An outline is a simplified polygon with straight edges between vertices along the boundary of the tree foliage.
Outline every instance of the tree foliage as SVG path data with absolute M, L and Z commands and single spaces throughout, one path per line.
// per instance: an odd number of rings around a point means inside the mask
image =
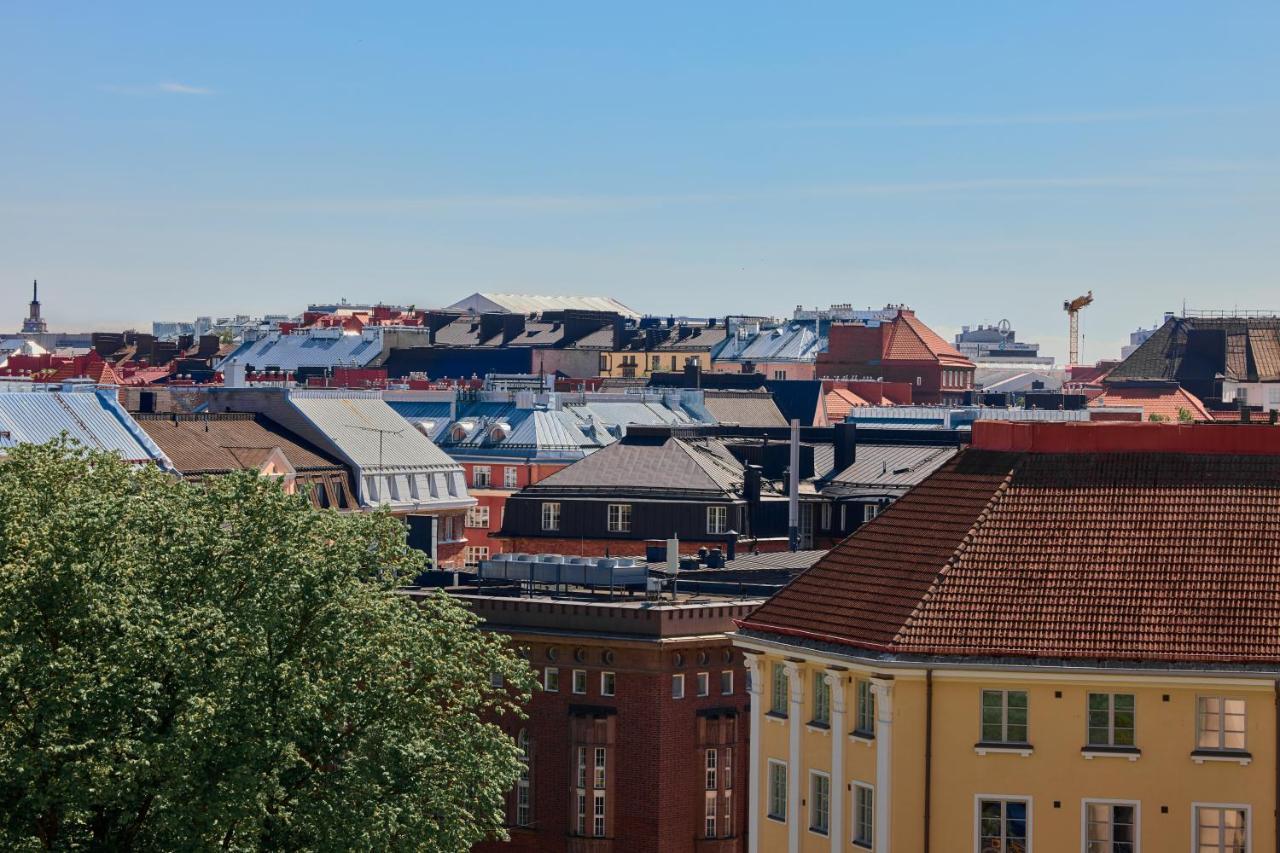
M 403 524 L 386 513 L 352 515 L 316 510 L 269 479 L 242 472 L 191 485 L 153 468 L 133 468 L 112 456 L 57 443 L 15 448 L 0 466 L 0 846 L 7 850 L 466 850 L 479 838 L 501 832 L 503 799 L 520 771 L 516 747 L 495 722 L 501 714 L 517 713 L 532 686 L 529 669 L 497 635 L 479 632 L 474 616 L 442 594 L 415 605 L 394 590 L 399 578 L 416 573 L 422 559 L 405 544 Z M 501 674 L 506 688 L 491 688 L 492 673 Z

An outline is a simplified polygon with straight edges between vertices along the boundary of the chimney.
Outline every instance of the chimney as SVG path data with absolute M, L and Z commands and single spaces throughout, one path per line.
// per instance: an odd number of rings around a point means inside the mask
M 684 388 L 701 388 L 701 367 L 699 362 L 687 363 L 684 367 Z
M 744 467 L 743 496 L 749 507 L 760 504 L 763 470 L 760 465 L 749 464 Z
M 856 462 L 856 425 L 852 423 L 842 422 L 834 424 L 833 433 L 834 466 L 831 476 L 833 477 L 846 469 Z

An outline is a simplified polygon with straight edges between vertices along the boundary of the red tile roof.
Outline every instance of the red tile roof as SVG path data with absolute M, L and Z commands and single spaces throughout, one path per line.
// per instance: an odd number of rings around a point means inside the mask
M 893 322 L 884 349 L 884 358 L 900 360 L 936 360 L 947 365 L 972 366 L 971 362 L 950 344 L 917 318 L 913 312 L 902 308 Z
M 1193 419 L 1210 420 L 1211 416 L 1197 397 L 1179 386 L 1109 386 L 1102 394 L 1095 397 L 1089 402 L 1089 407 L 1122 406 L 1142 406 L 1144 419 L 1149 419 L 1154 415 L 1160 419 L 1176 423 L 1180 420 L 1181 412 L 1186 411 Z
M 843 421 L 853 407 L 871 405 L 868 401 L 848 389 L 842 388 L 834 388 L 826 394 L 824 401 L 828 418 L 833 422 Z
M 800 637 L 898 654 L 1070 658 L 1165 662 L 1280 662 L 1280 441 L 1242 433 L 1269 427 L 1175 427 L 1135 424 L 1081 428 L 1108 431 L 1110 442 L 1136 442 L 1154 430 L 1187 447 L 1219 433 L 1196 434 L 1195 430 L 1233 430 L 1236 443 L 1270 445 L 1270 454 L 1139 452 L 1010 452 L 970 448 L 862 528 L 739 624 L 744 630 Z

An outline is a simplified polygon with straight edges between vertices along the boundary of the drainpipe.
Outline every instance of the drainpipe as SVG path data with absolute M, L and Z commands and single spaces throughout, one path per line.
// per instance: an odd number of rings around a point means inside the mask
M 925 761 L 924 776 L 923 825 L 923 842 L 924 853 L 931 853 L 930 829 L 931 825 L 931 795 L 932 761 L 933 703 L 933 669 L 926 669 L 926 711 L 924 757 Z
M 789 550 L 793 552 L 799 550 L 799 504 L 798 499 L 799 477 L 799 419 L 792 419 L 790 426 L 790 460 L 788 502 Z

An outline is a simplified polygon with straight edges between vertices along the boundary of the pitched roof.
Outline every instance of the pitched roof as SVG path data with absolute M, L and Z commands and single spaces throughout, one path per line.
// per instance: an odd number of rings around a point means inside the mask
M 868 401 L 848 389 L 842 388 L 833 388 L 825 396 L 824 402 L 829 420 L 834 423 L 844 421 L 852 407 L 871 405 Z
M 951 363 L 968 366 L 972 363 L 951 344 L 918 319 L 913 312 L 903 309 L 892 322 L 884 350 L 884 358 L 902 360 L 936 360 L 943 363 Z
M 818 335 L 812 323 L 792 323 L 788 325 L 760 330 L 753 334 L 731 334 L 713 355 L 714 361 L 813 361 L 818 353 L 826 343 L 826 339 Z
M 741 391 L 718 391 L 706 390 L 704 394 L 703 403 L 706 409 L 718 423 L 734 423 L 749 426 L 787 426 L 788 422 L 783 416 L 769 392 Z
M 217 370 L 224 370 L 232 358 L 244 365 L 251 365 L 259 370 L 270 367 L 286 371 L 293 371 L 303 367 L 319 368 L 336 367 L 364 367 L 383 352 L 383 340 L 381 331 L 376 327 L 358 334 L 344 333 L 338 328 L 301 331 L 288 333 L 272 332 L 256 340 L 244 342 L 218 363 Z
M 279 448 L 295 471 L 318 469 L 345 471 L 341 463 L 300 442 L 266 419 L 247 413 L 220 413 L 210 415 L 140 414 L 134 416 L 140 426 L 165 453 L 179 471 L 185 474 L 211 473 L 259 467 L 266 458 L 259 452 Z
M 904 490 L 920 483 L 958 453 L 958 447 L 914 444 L 900 445 L 859 442 L 856 448 L 855 462 L 831 478 L 831 485 L 837 491 L 847 493 L 852 490 L 882 494 Z
M 116 400 L 113 391 L 52 392 L 24 391 L 20 392 L 0 392 L 0 456 L 8 448 L 24 443 L 45 443 L 63 434 L 89 448 L 114 452 L 131 462 L 158 462 L 168 465 L 163 453 L 137 426 Z
M 289 395 L 290 402 L 330 438 L 354 464 L 368 471 L 384 471 L 392 469 L 419 470 L 430 468 L 457 469 L 458 464 L 397 413 L 375 393 L 294 390 Z
M 1166 381 L 1211 380 L 1217 373 L 1238 381 L 1280 382 L 1280 317 L 1179 318 L 1175 317 L 1168 320 L 1106 377 L 1107 382 L 1162 380 Z
M 684 439 L 668 436 L 656 437 L 644 436 L 626 438 L 594 453 L 527 488 L 525 493 L 603 491 L 615 494 L 660 491 L 727 495 L 741 487 L 743 468 L 721 442 L 711 439 Z
M 1089 407 L 1124 406 L 1142 406 L 1144 419 L 1150 419 L 1153 415 L 1171 422 L 1180 421 L 1182 411 L 1188 412 L 1193 419 L 1208 420 L 1213 418 L 1199 399 L 1188 391 L 1176 385 L 1153 386 L 1109 386 L 1102 394 L 1090 400 Z
M 740 623 L 743 630 L 806 638 L 898 654 L 1096 659 L 1159 662 L 1280 662 L 1280 455 L 1172 452 L 1009 452 L 978 448 L 959 454 Z M 1075 427 L 1111 433 L 1074 434 L 1104 445 L 1147 424 Z M 1152 426 L 1138 437 L 1164 434 L 1174 444 L 1188 431 L 1233 428 Z M 1275 453 L 1276 443 L 1264 438 L 1256 444 Z
M 526 314 L 565 309 L 615 312 L 625 316 L 638 317 L 636 312 L 611 297 L 525 294 L 487 292 L 477 292 L 449 306 L 442 310 L 457 310 L 481 313 L 500 311 L 509 313 Z

